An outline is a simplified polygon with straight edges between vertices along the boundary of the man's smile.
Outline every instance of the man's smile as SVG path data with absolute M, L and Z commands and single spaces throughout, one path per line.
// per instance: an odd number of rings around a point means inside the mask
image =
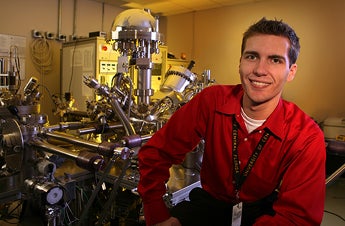
M 249 79 L 250 83 L 255 87 L 261 88 L 269 86 L 271 83 L 269 82 L 260 81 Z

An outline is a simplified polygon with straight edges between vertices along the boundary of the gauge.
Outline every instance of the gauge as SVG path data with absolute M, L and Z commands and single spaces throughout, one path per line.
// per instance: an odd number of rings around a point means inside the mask
M 57 186 L 54 187 L 49 190 L 48 191 L 46 195 L 46 200 L 49 204 L 54 205 L 52 204 L 56 204 L 61 200 L 63 196 L 63 192 L 62 188 L 61 188 Z

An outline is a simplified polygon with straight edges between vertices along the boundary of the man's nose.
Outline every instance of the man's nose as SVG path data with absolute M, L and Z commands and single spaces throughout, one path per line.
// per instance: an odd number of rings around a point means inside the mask
M 263 60 L 259 60 L 256 64 L 254 68 L 254 74 L 258 76 L 265 76 L 267 74 L 268 70 L 268 66 L 267 62 Z

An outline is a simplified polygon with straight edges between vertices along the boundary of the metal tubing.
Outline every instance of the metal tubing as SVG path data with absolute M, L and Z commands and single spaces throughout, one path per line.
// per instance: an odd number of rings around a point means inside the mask
M 138 83 L 137 87 L 138 87 L 137 91 L 138 99 L 139 104 L 142 104 L 149 105 L 150 101 L 150 96 L 154 95 L 153 94 L 153 90 L 151 88 L 151 69 L 149 68 L 142 68 L 138 67 L 138 78 L 137 76 Z
M 45 125 L 44 129 L 50 132 L 53 131 L 59 130 L 74 129 L 83 128 L 81 127 L 86 126 L 81 122 L 61 122 L 58 124 L 46 126 Z
M 76 131 L 78 135 L 83 135 L 92 133 L 96 132 L 97 129 L 94 127 L 85 127 L 87 128 L 83 128 L 79 129 Z
M 78 226 L 80 226 L 84 225 L 84 221 L 88 215 L 89 209 L 90 209 L 102 186 L 105 180 L 114 164 L 117 158 L 118 160 L 119 156 L 120 155 L 114 154 L 107 165 L 102 175 L 92 193 L 85 207 L 83 208 L 82 213 L 80 217 L 80 222 L 79 220 Z
M 326 185 L 330 185 L 328 184 L 333 181 L 342 175 L 345 171 L 345 163 L 333 173 L 328 177 L 326 179 Z
M 76 31 L 77 23 L 76 19 L 77 21 L 77 0 L 74 0 L 73 13 L 73 30 L 72 35 L 75 36 L 76 36 L 77 32 Z
M 126 173 L 126 169 L 130 166 L 131 160 L 130 158 L 126 159 L 125 158 L 124 164 L 123 166 L 120 174 L 116 179 L 113 185 L 112 190 L 109 196 L 107 201 L 104 206 L 104 211 L 101 212 L 101 215 L 98 221 L 95 225 L 99 226 L 104 225 L 105 225 L 106 222 L 105 221 L 107 217 L 108 213 L 108 211 L 111 207 L 111 204 L 112 206 L 117 195 L 118 189 L 119 188 L 123 178 L 124 177 Z
M 100 154 L 106 156 L 112 156 L 113 154 L 114 148 L 121 146 L 123 145 L 119 143 L 105 142 L 107 141 L 101 142 L 103 143 L 92 142 L 81 138 L 73 137 L 64 133 L 58 132 L 49 132 L 45 134 L 47 138 L 48 137 L 53 138 L 58 140 L 63 141 L 91 149 Z
M 77 134 L 80 135 L 82 135 L 92 133 L 97 131 L 97 128 L 93 127 L 83 127 L 85 128 L 81 128 L 77 130 Z M 123 124 L 119 123 L 109 123 L 111 124 L 106 124 L 108 125 L 108 129 L 114 129 L 123 128 Z
M 152 134 L 147 134 L 149 135 L 141 135 L 142 144 L 143 143 L 144 143 L 148 141 L 152 136 Z
M 92 171 L 96 170 L 96 171 L 100 170 L 104 163 L 103 157 L 95 153 L 85 151 L 77 152 L 54 145 L 51 144 L 38 139 L 33 139 L 30 143 L 31 145 L 39 148 L 42 149 L 47 152 L 55 154 L 64 156 L 68 158 L 74 159 L 79 167 Z
M 110 103 L 113 109 L 119 117 L 122 123 L 123 124 L 127 135 L 132 135 L 136 134 L 135 130 L 133 126 L 130 122 L 125 113 L 122 109 L 120 105 L 114 96 L 113 98 L 112 96 Z
M 86 85 L 97 90 L 100 94 L 109 98 L 110 102 L 110 104 L 112 108 L 118 116 L 123 125 L 127 135 L 133 135 L 136 133 L 134 128 L 132 124 L 130 122 L 125 113 L 122 109 L 115 95 L 111 94 L 107 88 L 101 85 L 100 85 L 98 81 L 94 79 L 88 78 L 84 76 L 85 81 L 84 82 Z
M 86 147 L 97 150 L 99 147 L 99 143 L 89 141 L 84 139 L 73 137 L 70 136 L 63 133 L 55 132 L 48 132 L 44 134 L 48 137 L 53 138 L 60 140 L 65 141 L 78 145 Z
M 78 158 L 79 153 L 54 145 L 51 144 L 47 142 L 43 142 L 42 140 L 37 139 L 33 139 L 32 141 L 31 139 L 30 145 L 35 146 L 39 148 L 43 149 L 48 152 L 51 153 L 55 154 L 62 155 L 69 158 L 76 159 Z
M 58 34 L 59 36 L 61 32 L 62 16 L 62 0 L 58 0 L 58 32 L 57 30 Z

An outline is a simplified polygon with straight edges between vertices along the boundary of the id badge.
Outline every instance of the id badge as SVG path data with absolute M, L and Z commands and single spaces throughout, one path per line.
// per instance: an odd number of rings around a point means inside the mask
M 239 203 L 233 206 L 232 213 L 232 226 L 241 226 L 242 209 L 242 202 Z

